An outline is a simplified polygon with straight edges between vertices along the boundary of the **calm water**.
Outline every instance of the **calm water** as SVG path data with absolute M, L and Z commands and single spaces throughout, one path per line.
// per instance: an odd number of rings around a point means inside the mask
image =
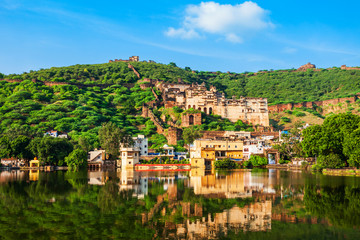
M 136 172 L 132 171 L 114 172 L 82 172 L 78 173 L 25 171 L 0 172 L 0 239 L 268 239 L 360 239 L 360 178 L 350 177 L 330 177 L 306 173 L 271 170 L 259 171 L 213 172 L 194 171 L 188 172 Z

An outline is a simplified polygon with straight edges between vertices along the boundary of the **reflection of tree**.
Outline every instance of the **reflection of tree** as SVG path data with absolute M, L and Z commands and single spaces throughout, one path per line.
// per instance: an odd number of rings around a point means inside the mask
M 143 227 L 140 222 L 140 217 L 135 213 L 144 211 L 144 207 L 138 204 L 136 199 L 131 197 L 131 193 L 127 192 L 119 192 L 116 182 L 110 181 L 104 186 L 83 185 L 83 181 L 87 180 L 87 175 L 78 175 L 74 176 L 70 174 L 61 172 L 53 173 L 41 173 L 39 182 L 10 182 L 0 186 L 0 233 L 1 239 L 19 239 L 24 238 L 51 239 L 145 239 L 151 239 L 153 235 L 153 230 Z
M 305 189 L 305 193 L 304 200 L 306 207 L 311 213 L 319 217 L 323 217 L 328 219 L 332 224 L 343 227 L 352 227 L 360 225 L 360 188 L 344 186 L 328 187 L 317 188 L 316 186 L 307 185 Z

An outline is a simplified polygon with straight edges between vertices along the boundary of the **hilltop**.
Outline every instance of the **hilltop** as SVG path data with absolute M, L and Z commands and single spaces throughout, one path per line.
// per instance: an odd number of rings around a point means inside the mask
M 145 78 L 156 79 L 168 82 L 177 82 L 179 78 L 186 83 L 200 83 L 205 82 L 207 86 L 213 85 L 219 90 L 224 92 L 226 96 L 231 98 L 233 96 L 262 97 L 267 98 L 270 105 L 282 103 L 294 103 L 308 101 L 315 101 L 339 98 L 353 96 L 360 91 L 360 73 L 359 68 L 351 68 L 344 66 L 340 68 L 335 67 L 326 69 L 318 69 L 305 65 L 296 70 L 295 69 L 283 70 L 262 70 L 256 73 L 231 73 L 194 71 L 187 67 L 183 69 L 177 67 L 173 62 L 167 65 L 153 62 L 112 62 L 103 64 L 81 65 L 77 65 L 65 67 L 56 67 L 20 74 L 10 74 L 2 78 L 28 80 L 36 79 L 42 81 L 62 82 L 83 84 L 87 85 L 96 84 L 114 84 L 121 85 L 134 84 L 139 78 L 133 70 L 139 73 L 141 79 Z M 134 69 L 129 68 L 130 64 Z

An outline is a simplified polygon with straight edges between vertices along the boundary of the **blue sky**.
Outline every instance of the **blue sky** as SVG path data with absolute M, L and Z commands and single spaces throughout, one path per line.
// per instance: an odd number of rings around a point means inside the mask
M 308 62 L 314 63 L 319 67 L 329 67 L 343 65 L 360 66 L 360 54 L 359 1 L 282 1 L 278 0 L 238 1 L 161 1 L 157 0 L 147 1 L 134 0 L 130 1 L 108 1 L 76 0 L 69 1 L 21 0 L 0 0 L 0 73 L 18 73 L 56 66 L 65 66 L 77 64 L 105 63 L 110 59 L 125 58 L 134 55 L 139 55 L 141 60 L 154 60 L 161 63 L 175 62 L 180 67 L 188 66 L 195 70 L 214 71 L 232 71 L 236 72 L 255 71 L 266 69 L 283 69 L 296 68 Z

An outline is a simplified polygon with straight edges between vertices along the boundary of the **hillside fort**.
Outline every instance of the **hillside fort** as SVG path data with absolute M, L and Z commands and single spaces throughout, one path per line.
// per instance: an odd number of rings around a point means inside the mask
M 167 83 L 161 82 L 157 87 L 161 90 L 165 108 L 170 108 L 176 106 L 185 109 L 191 109 L 199 110 L 207 114 L 219 115 L 223 118 L 226 118 L 233 122 L 240 120 L 246 123 L 254 125 L 259 125 L 267 127 L 269 126 L 268 106 L 266 98 L 257 98 L 241 97 L 237 100 L 234 96 L 230 99 L 226 98 L 224 94 L 217 91 L 216 87 L 210 86 L 209 90 L 206 88 L 204 83 L 202 84 Z

